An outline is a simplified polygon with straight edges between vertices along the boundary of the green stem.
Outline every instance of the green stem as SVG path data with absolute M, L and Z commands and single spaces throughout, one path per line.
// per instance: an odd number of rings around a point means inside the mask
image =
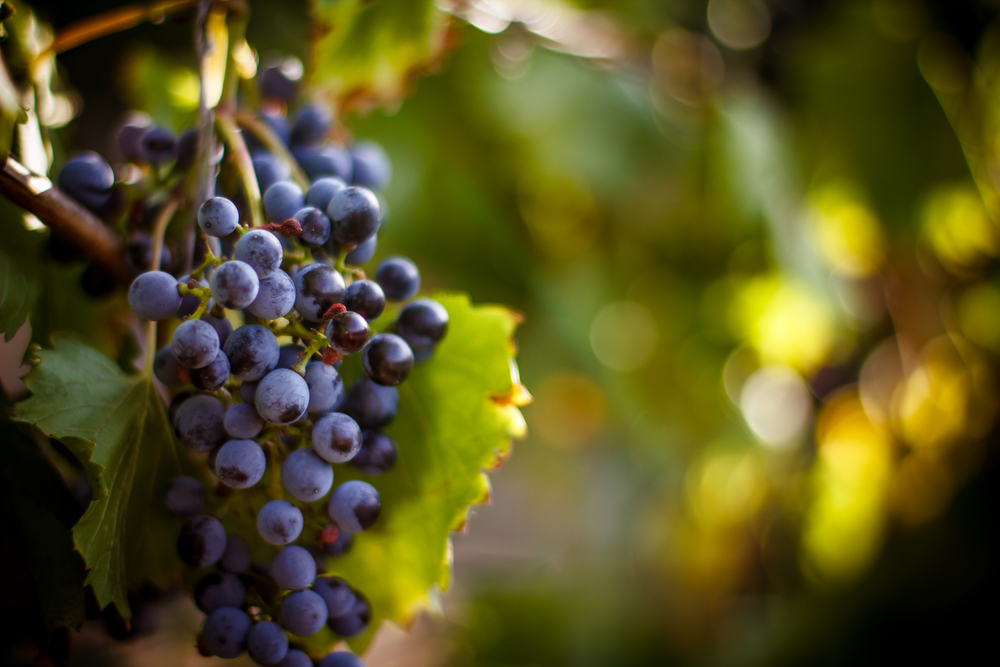
M 292 178 L 303 191 L 307 190 L 310 184 L 309 180 L 292 155 L 285 144 L 271 129 L 268 125 L 244 111 L 240 111 L 235 114 L 235 119 L 239 126 L 249 131 L 264 145 L 266 149 L 281 161 L 290 171 Z

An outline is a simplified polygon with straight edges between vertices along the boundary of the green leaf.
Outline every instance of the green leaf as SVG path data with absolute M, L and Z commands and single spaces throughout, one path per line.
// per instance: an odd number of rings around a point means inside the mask
M 515 377 L 513 335 L 518 316 L 503 307 L 473 307 L 465 295 L 435 295 L 450 315 L 449 331 L 432 360 L 416 367 L 401 388 L 399 416 L 385 431 L 398 442 L 399 456 L 395 468 L 382 476 L 369 476 L 346 466 L 337 466 L 336 482 L 362 478 L 375 486 L 382 498 L 382 516 L 370 530 L 355 537 L 355 543 L 345 556 L 326 559 L 329 571 L 348 580 L 370 599 L 374 616 L 367 632 L 349 641 L 356 651 L 363 651 L 383 618 L 405 627 L 419 610 L 431 606 L 435 586 L 445 590 L 450 580 L 449 532 L 463 528 L 469 505 L 489 500 L 490 487 L 484 471 L 498 466 L 509 450 L 511 438 L 523 436 L 524 424 L 517 406 L 529 397 Z M 337 638 L 326 628 L 309 640 L 310 649 L 318 655 L 328 651 Z
M 181 565 L 174 546 L 180 523 L 165 511 L 159 496 L 166 482 L 181 472 L 163 402 L 146 375 L 126 376 L 113 361 L 79 341 L 56 337 L 53 349 L 39 352 L 40 364 L 26 376 L 26 385 L 33 395 L 15 406 L 14 419 L 33 424 L 44 433 L 62 441 L 83 463 L 94 489 L 94 498 L 73 531 L 74 542 L 89 568 L 86 583 L 92 586 L 101 607 L 113 602 L 126 619 L 130 614 L 125 592 L 148 580 L 160 587 L 166 587 Z
M 323 89 L 345 109 L 357 106 L 391 106 L 397 104 L 406 93 L 416 75 L 432 70 L 444 56 L 449 46 L 449 15 L 439 9 L 433 0 L 314 0 L 313 15 L 315 23 L 310 77 L 313 87 Z
M 21 210 L 5 199 L 0 198 L 0 233 L 4 239 L 0 246 L 0 331 L 8 341 L 23 324 L 36 304 L 42 289 L 44 264 L 40 261 L 44 246 L 45 233 L 26 229 L 24 225 Z
M 19 545 L 33 579 L 46 628 L 67 627 L 78 628 L 84 619 L 84 566 L 79 554 L 74 551 L 71 529 L 81 514 L 80 508 L 58 473 L 33 441 L 23 433 L 5 416 L 0 421 L 0 441 L 3 453 L 3 464 L 0 468 L 0 503 L 15 522 L 16 534 L 4 536 Z M 0 400 L 0 408 L 6 408 L 4 402 Z

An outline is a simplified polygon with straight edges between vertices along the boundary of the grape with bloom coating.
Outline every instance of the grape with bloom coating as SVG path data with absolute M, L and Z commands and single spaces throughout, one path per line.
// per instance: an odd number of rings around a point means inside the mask
M 239 327 L 226 342 L 224 349 L 230 360 L 232 374 L 239 379 L 246 381 L 256 381 L 261 379 L 277 366 L 280 352 L 277 340 L 273 333 L 265 327 L 253 323 Z
M 344 400 L 338 407 L 338 411 L 346 414 L 353 418 L 362 429 L 378 428 L 386 425 L 396 417 L 398 411 L 399 393 L 395 387 L 388 387 L 379 385 L 367 378 L 358 378 L 352 385 Z
M 347 613 L 352 609 L 356 599 L 354 592 L 345 580 L 334 576 L 324 576 L 315 579 L 312 583 L 314 591 L 322 597 L 327 606 L 329 617 L 335 617 Z
M 376 280 L 382 288 L 386 298 L 395 301 L 402 301 L 410 298 L 418 292 L 420 284 L 420 274 L 415 264 L 409 259 L 397 256 L 386 259 L 378 268 L 376 274 Z
M 263 428 L 264 422 L 253 406 L 246 403 L 233 404 L 226 412 L 224 419 L 224 426 L 226 431 L 232 438 L 241 439 L 250 439 L 256 437 Z
M 261 280 L 265 279 L 276 271 L 280 269 L 283 259 L 283 248 L 281 242 L 276 235 L 266 230 L 260 229 L 252 229 L 245 234 L 237 241 L 233 255 L 234 259 L 244 262 L 253 268 Z
M 149 271 L 138 276 L 132 283 L 129 290 L 128 299 L 131 309 L 142 319 L 149 321 L 161 321 L 167 319 L 176 313 L 181 303 L 181 297 L 178 291 L 178 280 L 164 271 Z
M 219 336 L 215 329 L 209 324 L 201 320 L 189 320 L 180 324 L 174 332 L 171 342 L 171 348 L 178 362 L 188 368 L 199 368 L 209 365 L 215 359 L 220 347 Z
M 255 624 L 249 631 L 246 643 L 248 652 L 251 658 L 259 664 L 269 666 L 277 665 L 286 655 L 288 651 L 288 641 L 285 633 L 281 626 L 272 621 L 263 621 Z
M 350 311 L 358 313 L 370 322 L 376 320 L 383 312 L 385 305 L 385 296 L 381 288 L 376 282 L 364 279 L 355 281 L 347 288 L 344 306 Z
M 343 394 L 343 382 L 336 369 L 333 365 L 328 365 L 321 361 L 310 361 L 306 367 L 305 379 L 309 388 L 310 398 L 307 410 L 311 414 L 324 414 L 333 409 L 340 400 Z
M 328 622 L 328 625 L 332 631 L 343 637 L 351 637 L 361 633 L 367 628 L 371 618 L 371 611 L 369 603 L 360 595 L 355 591 L 356 599 L 354 604 L 349 612 L 336 617 L 331 617 Z
M 361 532 L 371 527 L 377 520 L 381 510 L 381 501 L 378 492 L 368 483 L 357 480 L 352 480 L 341 485 L 335 489 L 329 500 L 328 507 L 329 516 L 343 530 L 354 533 Z
M 231 488 L 244 489 L 251 487 L 259 481 L 264 473 L 266 465 L 266 457 L 260 446 L 254 440 L 244 439 L 242 440 L 231 440 L 225 443 L 215 456 L 215 471 L 222 482 Z
M 341 179 L 334 177 L 323 177 L 312 182 L 305 195 L 305 202 L 307 206 L 314 207 L 322 211 L 326 210 L 331 200 L 336 193 L 346 188 L 347 184 Z
M 343 277 L 332 268 L 320 263 L 315 263 L 306 266 L 295 273 L 293 278 L 296 289 L 296 309 L 303 318 L 317 323 L 332 305 L 343 302 L 346 290 L 346 286 Z
M 183 526 L 178 542 L 178 552 L 182 560 L 190 565 L 201 567 L 212 565 L 220 559 L 225 549 L 226 541 L 226 534 L 221 522 L 213 516 L 201 515 L 191 519 Z
M 393 334 L 378 334 L 372 338 L 361 354 L 362 365 L 365 375 L 378 384 L 385 386 L 396 386 L 405 380 L 414 365 L 414 358 L 412 350 L 402 338 Z
M 245 650 L 247 636 L 251 628 L 252 622 L 248 615 L 240 609 L 232 607 L 222 607 L 212 612 L 206 619 L 202 629 L 202 637 L 206 648 L 215 656 L 229 659 L 237 657 Z
M 303 518 L 300 510 L 286 500 L 272 500 L 263 506 L 257 516 L 257 523 L 258 531 L 263 539 L 270 544 L 277 545 L 286 545 L 296 540 L 303 529 Z
M 302 651 L 290 648 L 284 659 L 277 664 L 276 667 L 314 667 L 312 660 Z
M 291 497 L 303 502 L 313 502 L 319 500 L 327 494 L 332 486 L 334 475 L 332 467 L 311 449 L 297 449 L 287 456 L 281 466 L 281 480 L 283 488 Z
M 320 457 L 332 463 L 342 463 L 353 459 L 362 446 L 362 436 L 360 428 L 356 422 L 348 415 L 337 412 L 333 412 L 325 415 L 315 422 L 311 435 L 311 440 L 313 448 Z
M 268 221 L 279 224 L 293 217 L 304 205 L 304 196 L 300 188 L 292 182 L 286 181 L 280 181 L 271 185 L 264 193 L 262 200 L 265 215 Z
M 174 417 L 173 422 L 178 438 L 182 445 L 195 452 L 205 452 L 210 450 L 221 443 L 225 437 L 224 422 L 225 408 L 215 397 L 206 395 L 195 395 L 185 400 L 178 409 Z
M 200 580 L 194 588 L 193 595 L 196 605 L 204 613 L 209 614 L 215 610 L 224 607 L 242 607 L 246 591 L 245 587 L 238 577 L 228 572 L 215 572 L 207 575 Z
M 154 358 L 153 368 L 154 374 L 159 381 L 168 387 L 174 387 L 185 383 L 180 374 L 183 367 L 181 366 L 174 355 L 170 346 L 166 345 L 159 350 Z
M 301 637 L 311 636 L 320 630 L 328 619 L 328 612 L 323 598 L 311 590 L 294 591 L 282 600 L 280 611 L 280 621 L 286 630 L 292 634 Z
M 227 536 L 226 548 L 220 561 L 221 568 L 229 573 L 238 574 L 244 572 L 250 567 L 251 561 L 251 555 L 248 543 L 241 536 L 230 533 Z
M 309 390 L 306 381 L 291 369 L 276 369 L 267 375 L 260 381 L 255 396 L 255 406 L 259 415 L 268 422 L 281 425 L 293 423 L 305 415 L 309 401 Z
M 360 657 L 353 653 L 345 651 L 336 651 L 328 654 L 319 661 L 317 667 L 367 667 Z
M 378 201 L 374 194 L 365 187 L 350 186 L 336 193 L 331 200 L 327 208 L 327 213 L 332 226 L 331 236 L 341 245 L 355 246 L 365 241 L 378 231 L 381 218 L 381 213 Z
M 188 374 L 192 384 L 201 391 L 212 392 L 222 388 L 230 376 L 230 361 L 223 351 L 219 350 L 212 362 L 203 367 L 190 369 Z
M 380 430 L 365 430 L 362 435 L 362 446 L 355 456 L 348 462 L 353 466 L 367 474 L 379 475 L 391 469 L 395 464 L 398 456 L 396 444 L 393 439 Z
M 298 239 L 302 244 L 308 247 L 320 247 L 327 241 L 330 235 L 330 220 L 322 211 L 313 207 L 304 207 L 295 213 L 294 217 L 300 224 L 301 232 Z
M 259 279 L 255 269 L 248 264 L 239 260 L 231 260 L 220 265 L 211 276 L 210 282 L 212 294 L 217 303 L 227 309 L 242 309 L 248 307 L 255 299 L 259 290 Z
M 239 213 L 236 206 L 228 199 L 221 197 L 213 197 L 203 202 L 198 211 L 197 218 L 199 226 L 207 235 L 215 237 L 224 237 L 235 231 L 239 223 Z
M 296 296 L 295 287 L 290 275 L 279 269 L 266 278 L 261 280 L 257 296 L 247 309 L 254 315 L 265 320 L 272 320 L 286 316 L 294 307 Z
M 308 588 L 313 582 L 316 576 L 316 563 L 309 551 L 302 547 L 294 545 L 289 545 L 280 550 L 273 560 L 271 569 L 274 579 L 282 589 L 293 590 L 302 590 Z

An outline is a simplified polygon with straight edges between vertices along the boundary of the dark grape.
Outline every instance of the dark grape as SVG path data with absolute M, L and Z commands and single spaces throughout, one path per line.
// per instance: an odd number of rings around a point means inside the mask
M 212 363 L 219 351 L 220 345 L 218 333 L 211 325 L 201 320 L 188 320 L 181 323 L 175 331 L 171 341 L 171 348 L 178 362 L 188 368 L 200 368 Z M 176 311 L 176 307 L 172 310 Z
M 246 592 L 245 587 L 238 577 L 228 572 L 214 572 L 206 575 L 194 586 L 193 595 L 197 607 L 206 614 L 210 614 L 217 609 L 224 607 L 231 607 L 238 608 L 242 606 Z
M 198 567 L 204 567 L 216 563 L 222 556 L 225 549 L 226 539 L 225 531 L 221 523 L 212 516 L 202 515 L 191 519 L 183 526 L 178 542 L 178 552 L 182 560 L 190 565 Z
M 177 170 L 186 170 L 192 165 L 197 157 L 199 140 L 199 135 L 197 129 L 189 129 L 182 133 L 177 142 L 177 156 L 175 166 Z
M 369 338 L 371 332 L 367 320 L 357 312 L 345 311 L 336 315 L 328 321 L 324 332 L 333 350 L 342 355 L 355 354 L 363 349 Z
M 331 145 L 317 146 L 300 146 L 292 148 L 292 154 L 310 179 L 329 177 L 345 180 L 350 179 L 352 171 L 351 155 L 342 149 Z
M 270 222 L 280 223 L 293 217 L 297 211 L 304 207 L 304 197 L 302 191 L 297 185 L 289 181 L 280 181 L 271 185 L 265 192 L 262 201 L 266 218 Z
M 265 152 L 258 152 L 253 155 L 252 163 L 259 187 L 262 192 L 266 192 L 269 187 L 278 182 L 287 180 L 291 177 L 291 173 L 287 165 L 283 162 L 269 153 Z
M 280 611 L 280 621 L 286 630 L 292 634 L 301 637 L 311 636 L 322 628 L 328 617 L 328 612 L 322 597 L 312 590 L 294 591 L 282 600 Z
M 204 315 L 199 319 L 213 327 L 219 337 L 220 342 L 220 346 L 224 346 L 233 331 L 232 325 L 227 318 L 217 318 L 210 315 Z
M 378 201 L 372 192 L 365 188 L 351 186 L 335 194 L 327 208 L 327 213 L 332 225 L 332 236 L 339 244 L 354 246 L 368 239 L 378 231 L 381 215 Z
M 149 321 L 161 321 L 169 318 L 176 312 L 181 302 L 177 279 L 169 274 L 162 271 L 149 271 L 138 276 L 132 283 L 129 290 L 128 298 L 131 309 L 142 319 Z
M 262 98 L 288 103 L 295 97 L 298 77 L 292 79 L 285 71 L 291 69 L 281 63 L 263 67 L 258 73 L 258 90 Z
M 253 229 L 242 236 L 236 244 L 233 257 L 253 267 L 260 279 L 265 279 L 280 269 L 283 259 L 283 247 L 278 237 L 268 231 L 260 229 Z
M 266 278 L 261 280 L 258 295 L 248 308 L 251 314 L 265 320 L 271 320 L 286 316 L 294 308 L 296 293 L 293 281 L 288 274 L 279 269 Z
M 247 439 L 237 439 L 226 442 L 217 453 L 214 460 L 214 469 L 220 480 L 229 487 L 237 489 L 246 489 L 257 483 L 263 475 L 266 467 L 266 458 L 262 449 L 255 441 Z
M 274 558 L 271 569 L 273 577 L 282 589 L 293 590 L 303 590 L 312 585 L 316 575 L 316 563 L 309 551 L 302 547 L 293 545 L 283 547 Z
M 378 384 L 385 386 L 396 386 L 405 380 L 414 364 L 414 359 L 412 351 L 403 339 L 393 334 L 378 334 L 372 338 L 361 354 L 362 366 L 366 376 Z
M 357 480 L 352 480 L 338 486 L 331 495 L 328 505 L 328 512 L 330 517 L 338 526 L 342 530 L 355 533 L 364 531 L 371 527 L 378 519 L 381 509 L 381 501 L 378 492 L 368 483 Z
M 243 381 L 238 389 L 242 400 L 246 403 L 253 405 L 257 387 L 259 383 L 256 381 Z
M 385 296 L 381 288 L 376 282 L 369 280 L 356 280 L 347 289 L 344 305 L 348 310 L 359 314 L 370 322 L 376 320 L 383 312 L 385 305 Z
M 303 518 L 300 510 L 290 503 L 283 500 L 272 500 L 263 506 L 257 516 L 257 523 L 258 531 L 263 539 L 267 542 L 274 545 L 286 545 L 296 540 L 303 529 Z
M 252 622 L 248 615 L 240 609 L 229 607 L 224 607 L 214 611 L 206 618 L 202 631 L 202 638 L 207 649 L 215 656 L 229 659 L 237 657 L 245 650 L 247 636 L 251 628 Z
M 347 253 L 345 257 L 345 263 L 354 266 L 359 266 L 367 263 L 374 255 L 377 249 L 378 238 L 378 234 L 372 234 L 369 238 L 359 244 Z M 335 257 L 339 256 L 340 252 L 340 245 L 332 236 L 326 245 L 326 249 L 329 255 Z
M 367 667 L 360 657 L 353 653 L 345 651 L 336 651 L 328 654 L 319 661 L 317 667 Z
M 215 397 L 204 395 L 195 395 L 184 401 L 177 410 L 174 420 L 175 430 L 182 445 L 196 452 L 205 452 L 220 444 L 225 439 L 224 420 L 225 409 Z
M 178 476 L 169 481 L 164 491 L 164 503 L 167 510 L 172 514 L 182 517 L 190 517 L 198 514 L 204 509 L 206 502 L 206 493 L 204 488 L 198 480 L 187 476 Z
M 332 467 L 311 449 L 299 449 L 290 453 L 285 459 L 281 467 L 281 480 L 284 490 L 292 497 L 302 502 L 313 502 L 319 500 L 327 494 L 332 486 L 334 476 Z
M 376 190 L 381 190 L 385 188 L 391 179 L 391 165 L 385 152 L 377 143 L 364 141 L 354 143 L 350 149 L 353 167 L 352 184 L 362 186 Z
M 361 633 L 367 628 L 371 618 L 371 612 L 370 607 L 367 601 L 355 591 L 356 599 L 352 609 L 348 612 L 342 615 L 330 618 L 327 624 L 333 632 L 343 637 L 351 637 Z
M 168 387 L 174 387 L 184 383 L 181 373 L 183 368 L 176 359 L 170 346 L 166 345 L 159 350 L 155 356 L 153 366 L 154 374 L 161 383 Z
M 379 475 L 389 470 L 395 465 L 397 458 L 397 447 L 393 439 L 380 430 L 372 429 L 363 432 L 361 448 L 349 463 L 366 474 Z
M 305 195 L 305 201 L 306 205 L 325 211 L 334 195 L 341 190 L 345 189 L 347 185 L 342 179 L 334 177 L 321 177 L 312 182 Z
M 250 567 L 251 559 L 251 555 L 249 545 L 241 536 L 229 533 L 227 536 L 226 548 L 220 561 L 221 568 L 229 573 L 238 574 L 244 572 Z
M 346 291 L 346 287 L 342 276 L 335 270 L 323 264 L 315 263 L 306 266 L 296 272 L 293 278 L 296 289 L 296 309 L 304 319 L 315 322 L 320 320 L 330 307 L 343 301 Z
M 379 386 L 367 378 L 359 378 L 353 383 L 342 404 L 337 407 L 339 411 L 348 415 L 354 419 L 362 429 L 380 428 L 386 425 L 396 417 L 398 409 L 399 395 L 398 390 L 394 387 Z
M 273 621 L 265 621 L 256 623 L 249 631 L 246 642 L 249 655 L 256 663 L 267 666 L 273 666 L 283 660 L 288 652 L 288 640 L 282 627 Z
M 312 207 L 305 207 L 295 213 L 294 218 L 300 222 L 301 233 L 298 238 L 301 243 L 308 247 L 320 247 L 327 241 L 330 235 L 330 222 L 328 217 L 319 209 Z
M 252 405 L 245 403 L 239 403 L 232 406 L 227 410 L 224 419 L 224 427 L 229 436 L 236 439 L 251 439 L 256 437 L 263 428 L 264 422 Z
M 234 232 L 239 224 L 239 211 L 233 202 L 223 197 L 213 197 L 202 203 L 198 211 L 197 220 L 200 227 L 207 235 L 215 237 L 224 237 Z
M 356 598 L 355 594 L 347 582 L 338 577 L 326 576 L 317 578 L 312 582 L 313 590 L 323 598 L 326 603 L 329 617 L 335 617 L 347 613 L 353 608 Z
M 306 653 L 296 649 L 290 649 L 283 660 L 276 665 L 276 667 L 314 667 L 312 661 Z
M 414 263 L 408 259 L 401 257 L 392 257 L 385 260 L 379 267 L 376 273 L 376 280 L 382 288 L 387 300 L 400 301 L 408 299 L 415 295 L 419 289 L 420 283 L 420 274 Z
M 250 305 L 256 297 L 259 290 L 259 279 L 255 269 L 245 262 L 237 260 L 231 260 L 220 265 L 211 276 L 210 282 L 212 294 L 216 302 L 225 308 L 234 309 L 243 309 Z
M 114 184 L 114 174 L 111 168 L 101 156 L 92 152 L 86 152 L 78 155 L 67 162 L 60 171 L 58 179 L 58 186 L 67 194 L 86 208 L 95 212 L 108 204 Z
M 212 362 L 203 367 L 190 369 L 188 373 L 190 381 L 196 388 L 208 392 L 216 391 L 224 386 L 230 375 L 230 361 L 223 351 L 219 350 Z
M 176 419 L 180 406 L 190 398 L 198 394 L 193 391 L 182 391 L 171 398 L 171 400 L 168 406 L 168 416 L 171 423 L 176 426 Z
M 250 324 L 239 327 L 226 342 L 224 349 L 230 360 L 232 374 L 242 380 L 256 381 L 261 379 L 276 367 L 279 359 L 279 349 L 277 340 L 272 332 L 263 326 Z
M 335 368 L 320 361 L 310 361 L 306 367 L 305 379 L 309 389 L 310 397 L 307 411 L 311 414 L 324 414 L 333 409 L 343 396 L 343 382 Z
M 311 441 L 313 448 L 320 457 L 332 463 L 341 463 L 352 460 L 362 447 L 362 434 L 359 426 L 352 418 L 342 413 L 334 412 L 325 415 L 316 421 L 313 427 L 311 435 Z
M 315 105 L 305 105 L 297 114 L 291 128 L 291 144 L 296 146 L 307 145 L 314 145 L 324 140 L 330 131 L 332 124 L 332 114 L 325 108 Z
M 269 422 L 276 424 L 290 424 L 305 416 L 309 401 L 309 392 L 308 385 L 302 377 L 290 369 L 276 369 L 268 374 L 260 381 L 255 396 L 255 406 L 259 415 Z
M 140 143 L 140 150 L 143 160 L 152 164 L 162 164 L 174 160 L 177 152 L 177 143 L 175 135 L 168 128 L 154 127 L 143 134 Z
M 138 163 L 143 161 L 141 150 L 141 141 L 144 134 L 151 128 L 151 124 L 147 116 L 146 118 L 138 119 L 123 126 L 119 131 L 117 137 L 117 144 L 124 158 L 128 162 Z
M 125 261 L 126 269 L 131 276 L 137 276 L 148 271 L 153 263 L 153 240 L 149 235 L 141 234 L 132 238 L 126 246 L 125 251 Z M 164 245 L 161 249 L 160 258 L 160 270 L 166 270 L 171 266 L 172 256 L 168 247 Z
M 421 299 L 411 303 L 404 307 L 397 318 L 394 331 L 410 345 L 411 349 L 433 347 L 443 338 L 447 331 L 449 318 L 448 313 L 439 302 L 428 299 Z

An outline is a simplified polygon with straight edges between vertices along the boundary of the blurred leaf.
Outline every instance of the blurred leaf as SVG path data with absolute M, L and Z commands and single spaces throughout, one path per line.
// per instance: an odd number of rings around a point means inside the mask
M 4 539 L 12 539 L 22 547 L 27 567 L 31 572 L 43 616 L 48 627 L 79 627 L 84 619 L 84 567 L 78 553 L 74 551 L 71 530 L 81 513 L 79 506 L 57 472 L 32 440 L 16 428 L 10 420 L 4 417 L 0 422 L 0 440 L 3 444 L 4 465 L 0 467 L 0 503 L 8 508 L 19 529 L 15 535 L 7 535 Z M 0 405 L 5 409 L 7 405 L 0 400 Z
M 324 89 L 341 104 L 341 110 L 357 107 L 395 105 L 407 92 L 414 78 L 433 69 L 443 57 L 449 46 L 448 32 L 449 16 L 437 8 L 434 0 L 314 0 L 313 11 L 315 24 L 310 78 L 313 85 Z
M 221 98 L 225 76 L 227 60 L 229 55 L 229 35 L 226 23 L 226 11 L 213 11 L 208 14 L 205 26 L 205 35 L 210 50 L 204 72 L 205 105 L 211 109 L 216 106 Z
M 0 156 L 6 156 L 12 145 L 14 128 L 21 112 L 19 101 L 19 94 L 10 76 L 4 59 L 0 56 Z
M 19 209 L 5 199 L 0 201 L 0 233 L 4 239 L 0 247 L 0 331 L 8 341 L 23 324 L 36 305 L 44 282 L 44 266 L 39 260 L 44 241 L 44 233 L 26 229 Z
M 131 615 L 125 592 L 147 580 L 165 588 L 180 565 L 174 544 L 178 527 L 157 497 L 165 482 L 181 471 L 163 404 L 147 375 L 125 376 L 115 363 L 87 345 L 70 339 L 56 338 L 53 349 L 39 352 L 41 363 L 24 378 L 32 396 L 16 405 L 13 419 L 33 424 L 46 434 L 61 440 L 83 463 L 94 490 L 94 499 L 73 530 L 74 543 L 88 565 L 87 585 L 91 585 L 102 608 L 113 602 L 125 618 Z

